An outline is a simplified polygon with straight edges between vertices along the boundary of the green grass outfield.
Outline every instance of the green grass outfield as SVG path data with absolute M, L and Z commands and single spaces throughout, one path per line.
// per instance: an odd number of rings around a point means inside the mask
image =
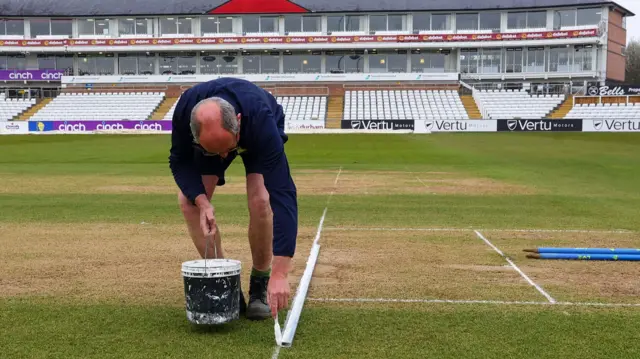
M 334 270 L 324 275 L 329 282 L 312 284 L 308 297 L 354 298 L 365 289 L 359 283 L 345 279 L 340 271 L 358 270 L 360 257 L 379 248 L 391 248 L 385 253 L 397 263 L 396 278 L 378 278 L 383 282 L 377 297 L 417 299 L 465 299 L 545 302 L 545 298 L 516 273 L 500 269 L 507 263 L 471 233 L 460 234 L 459 250 L 480 252 L 473 264 L 452 253 L 441 258 L 442 263 L 409 263 L 407 246 L 442 246 L 443 236 L 386 232 L 367 239 L 367 233 L 337 230 L 343 227 L 529 229 L 629 230 L 622 243 L 608 234 L 562 238 L 557 233 L 553 240 L 589 245 L 589 240 L 640 245 L 640 134 L 495 133 L 489 134 L 379 135 L 292 135 L 286 149 L 294 174 L 312 171 L 326 174 L 328 188 L 341 167 L 343 173 L 328 208 L 319 263 Z M 157 264 L 178 268 L 174 276 L 160 279 L 179 289 L 162 296 L 136 299 L 113 297 L 120 290 L 118 281 L 88 297 L 75 294 L 87 274 L 75 266 L 58 267 L 47 261 L 47 252 L 33 247 L 47 241 L 48 227 L 107 225 L 117 230 L 145 222 L 181 228 L 183 221 L 177 207 L 175 190 L 146 192 L 132 191 L 137 185 L 109 187 L 109 191 L 82 193 L 82 180 L 104 178 L 114 183 L 143 178 L 171 180 L 167 161 L 170 136 L 45 135 L 0 137 L 0 327 L 0 358 L 271 358 L 274 348 L 273 322 L 239 321 L 218 329 L 196 329 L 186 321 L 178 262 Z M 562 305 L 410 303 L 350 303 L 307 301 L 292 348 L 280 350 L 279 358 L 640 358 L 640 307 L 605 307 Z M 519 239 L 495 237 L 496 244 L 558 301 L 585 302 L 639 303 L 638 263 L 532 263 L 519 253 L 520 242 L 530 246 L 550 240 L 539 236 Z M 402 172 L 405 180 L 442 172 L 469 181 L 463 186 L 410 193 L 399 191 L 391 176 Z M 315 191 L 306 184 L 299 197 L 301 226 L 315 231 L 331 191 Z M 217 220 L 225 225 L 247 226 L 246 196 L 225 192 L 216 198 Z M 477 279 L 477 296 L 464 297 L 432 274 L 441 269 L 448 263 L 463 284 Z M 68 276 L 75 279 L 63 296 L 47 282 Z M 360 235 L 364 252 L 340 253 Z M 308 254 L 308 243 L 300 244 L 295 260 L 303 267 Z M 491 193 L 474 192 L 473 183 L 481 180 L 494 186 Z M 122 260 L 142 250 L 122 242 Z M 149 253 L 167 261 L 161 239 Z M 78 249 L 103 245 L 88 238 L 77 242 Z M 240 177 L 244 170 L 238 159 L 229 172 Z M 55 187 L 58 180 L 77 182 L 77 188 Z M 384 258 L 365 257 L 373 270 Z M 421 275 L 434 289 L 416 287 Z M 191 250 L 188 237 L 176 235 L 186 250 Z M 370 182 L 388 190 L 360 190 Z M 28 235 L 39 229 L 44 232 L 39 239 Z M 141 272 L 153 274 L 154 266 L 144 266 Z M 591 288 L 585 278 L 603 282 Z M 20 277 L 23 270 L 41 278 Z M 478 270 L 491 265 L 491 276 Z

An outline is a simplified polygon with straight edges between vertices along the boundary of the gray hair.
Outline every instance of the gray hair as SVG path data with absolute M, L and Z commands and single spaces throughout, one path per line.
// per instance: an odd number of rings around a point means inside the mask
M 201 127 L 201 125 L 197 118 L 196 114 L 199 107 L 204 104 L 209 102 L 213 102 L 219 105 L 221 113 L 222 125 L 224 129 L 236 136 L 240 130 L 236 115 L 235 108 L 227 101 L 219 97 L 210 97 L 212 98 L 207 98 L 200 101 L 194 106 L 191 112 L 190 122 L 190 126 L 195 142 L 199 144 L 199 138 Z

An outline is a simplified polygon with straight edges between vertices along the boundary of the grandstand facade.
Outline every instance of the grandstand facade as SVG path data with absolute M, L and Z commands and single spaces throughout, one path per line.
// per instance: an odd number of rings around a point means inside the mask
M 589 0 L 420 0 L 318 0 L 196 0 L 185 3 L 168 3 L 155 0 L 97 2 L 76 0 L 64 1 L 4 0 L 0 22 L 0 78 L 6 96 L 32 101 L 32 97 L 42 98 L 27 115 L 20 113 L 20 118 L 44 119 L 52 115 L 60 116 L 69 104 L 90 109 L 94 99 L 77 97 L 93 93 L 106 108 L 88 117 L 81 110 L 72 116 L 109 119 L 109 105 L 122 99 L 114 91 L 133 94 L 126 102 L 134 119 L 167 119 L 182 91 L 192 84 L 217 76 L 235 76 L 247 78 L 271 89 L 295 119 L 316 119 L 385 118 L 491 118 L 527 115 L 500 106 L 486 89 L 509 89 L 512 101 L 526 101 L 535 118 L 548 116 L 568 100 L 574 88 L 624 82 L 626 34 L 626 17 L 635 15 L 614 2 Z M 486 91 L 459 96 L 461 82 Z M 544 96 L 532 101 L 532 95 Z

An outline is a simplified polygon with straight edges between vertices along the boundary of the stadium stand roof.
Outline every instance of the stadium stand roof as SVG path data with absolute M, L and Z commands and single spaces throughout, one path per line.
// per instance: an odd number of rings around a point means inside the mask
M 635 15 L 628 10 L 612 1 L 582 0 L 448 0 L 318 0 L 197 0 L 184 1 L 142 0 L 111 0 L 107 1 L 69 0 L 0 0 L 0 16 L 22 16 L 26 17 L 45 16 L 136 16 L 169 14 L 174 15 L 186 14 L 191 15 L 214 13 L 277 13 L 322 12 L 429 11 L 451 11 L 525 8 L 542 8 L 568 6 L 603 5 L 608 4 L 616 7 L 628 15 Z

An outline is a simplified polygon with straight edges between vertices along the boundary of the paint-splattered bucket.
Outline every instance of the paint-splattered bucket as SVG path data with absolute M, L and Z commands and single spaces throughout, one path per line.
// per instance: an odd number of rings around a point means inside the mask
M 187 318 L 191 323 L 210 325 L 223 324 L 239 318 L 240 298 L 240 283 L 241 261 L 227 259 L 207 259 L 205 264 L 205 260 L 197 260 L 182 263 L 182 277 L 183 275 Z

